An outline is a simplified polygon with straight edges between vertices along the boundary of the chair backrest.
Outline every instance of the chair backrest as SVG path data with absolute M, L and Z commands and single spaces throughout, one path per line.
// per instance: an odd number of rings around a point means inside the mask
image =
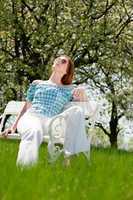
M 21 110 L 24 105 L 25 102 L 23 101 L 9 101 L 8 104 L 7 104 L 3 114 L 2 115 L 2 119 L 0 125 L 0 134 L 2 130 L 3 132 L 3 128 L 5 124 L 5 122 L 7 118 L 7 116 L 12 115 L 17 115 Z
M 69 103 L 65 106 L 65 109 L 69 107 L 74 105 L 79 106 L 83 109 L 85 116 L 92 117 L 94 114 L 95 116 L 95 114 L 99 108 L 99 106 L 97 102 L 95 101 L 89 100 L 91 101 L 85 102 L 83 102 L 73 101 Z M 10 115 L 17 114 L 21 111 L 21 110 L 24 105 L 25 101 L 9 101 L 8 104 L 7 104 L 5 109 L 3 115 L 12 114 Z
M 87 102 L 83 102 L 73 101 L 69 103 L 65 106 L 65 109 L 69 108 L 68 107 L 76 105 L 77 106 L 79 106 L 83 109 L 86 119 L 88 116 L 90 120 L 94 122 L 96 120 L 96 116 L 98 112 L 99 106 L 97 103 L 98 102 L 92 101 L 91 100 Z M 7 104 L 3 114 L 0 126 L 0 131 L 2 131 L 4 125 L 6 120 L 6 116 L 9 115 L 17 115 L 21 110 L 24 105 L 25 101 L 9 101 L 8 104 Z
M 94 116 L 97 111 L 99 107 L 99 104 L 95 101 L 90 100 L 90 101 L 85 102 L 84 100 L 84 102 L 78 101 L 74 101 L 70 102 L 67 106 L 66 104 L 66 108 L 74 105 L 78 106 L 82 108 L 85 115 L 85 117 L 90 117 Z
M 9 101 L 8 104 L 7 104 L 3 114 L 5 115 L 9 114 L 13 115 L 14 114 L 18 114 L 21 110 L 24 105 L 25 102 L 23 101 Z

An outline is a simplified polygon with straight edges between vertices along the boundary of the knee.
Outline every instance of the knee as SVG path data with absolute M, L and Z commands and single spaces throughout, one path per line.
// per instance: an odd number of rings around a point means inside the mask
M 84 117 L 83 109 L 79 106 L 75 105 L 77 106 L 73 106 L 72 111 L 69 116 L 70 116 L 75 119 L 76 117 L 77 119 L 77 117 L 81 119 L 81 118 L 85 118 Z
M 83 115 L 83 109 L 79 106 L 75 106 L 74 111 L 74 113 L 79 115 Z
M 24 140 L 30 140 L 31 141 L 35 139 L 41 141 L 43 137 L 43 132 L 42 128 L 37 127 L 33 126 L 35 127 L 31 127 L 26 130 L 22 130 L 24 131 L 20 133 L 21 135 L 21 139 Z

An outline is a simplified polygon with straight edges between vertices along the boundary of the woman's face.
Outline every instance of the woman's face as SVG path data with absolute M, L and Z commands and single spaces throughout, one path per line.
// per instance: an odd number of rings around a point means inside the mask
M 68 63 L 68 59 L 66 57 L 62 56 L 59 57 L 54 60 L 53 66 L 53 70 L 60 73 L 65 74 L 66 74 Z

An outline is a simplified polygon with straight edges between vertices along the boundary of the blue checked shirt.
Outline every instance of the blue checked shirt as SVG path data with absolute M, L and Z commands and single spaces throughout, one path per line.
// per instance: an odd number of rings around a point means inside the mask
M 58 114 L 62 111 L 64 107 L 68 102 L 72 100 L 72 91 L 73 87 L 72 85 L 66 86 L 59 86 L 45 82 L 43 83 L 32 83 L 29 88 L 27 92 L 27 96 L 26 100 L 32 102 L 32 106 L 29 111 L 29 112 L 33 112 L 39 114 L 49 117 L 51 117 Z

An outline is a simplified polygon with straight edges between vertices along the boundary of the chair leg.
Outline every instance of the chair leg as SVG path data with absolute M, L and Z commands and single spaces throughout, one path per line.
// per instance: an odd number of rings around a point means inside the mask
M 56 144 L 55 145 L 55 141 L 54 134 L 51 132 L 53 132 L 52 128 L 53 124 L 57 118 L 58 119 L 60 120 L 65 118 L 61 115 L 59 116 L 57 116 L 52 119 L 49 125 L 49 129 L 48 133 L 50 137 L 49 139 L 48 148 L 48 162 L 50 163 L 54 163 L 56 161 L 63 151 L 63 148 L 60 146 Z M 55 128 L 56 130 L 56 127 Z
M 56 161 L 63 151 L 63 149 L 62 149 L 58 146 L 57 146 L 54 144 L 49 142 L 48 147 L 48 162 L 50 163 L 54 163 Z

